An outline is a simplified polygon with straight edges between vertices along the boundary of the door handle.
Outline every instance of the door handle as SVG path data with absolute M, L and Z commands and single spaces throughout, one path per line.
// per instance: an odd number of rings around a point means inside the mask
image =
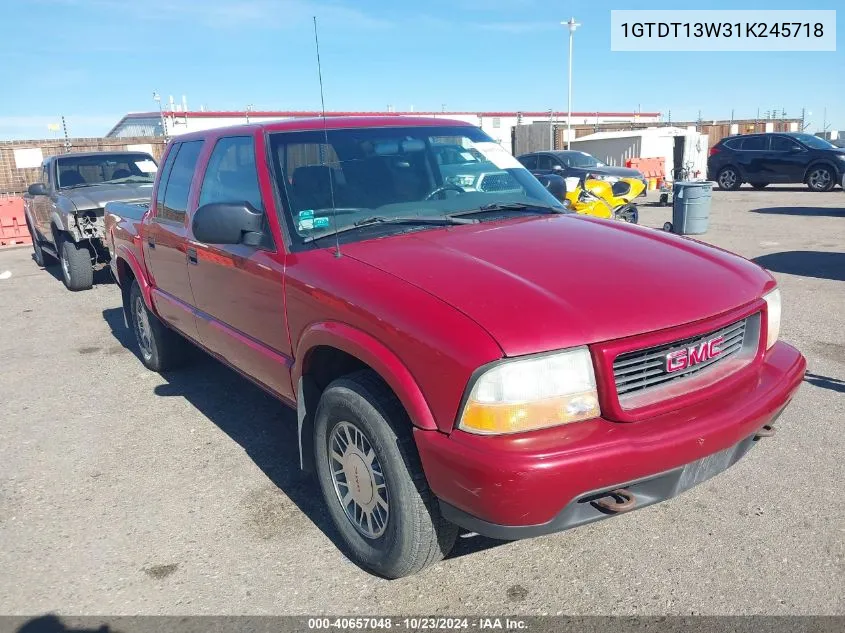
M 154 237 L 148 237 L 147 239 L 148 247 L 151 249 L 155 249 L 155 245 L 156 246 Z
M 197 252 L 195 248 L 187 248 L 186 251 L 188 261 L 194 265 L 198 264 Z

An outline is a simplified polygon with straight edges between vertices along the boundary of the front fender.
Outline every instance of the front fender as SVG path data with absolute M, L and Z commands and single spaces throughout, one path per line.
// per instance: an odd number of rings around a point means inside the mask
M 410 372 L 405 365 L 393 352 L 372 336 L 361 330 L 340 322 L 323 322 L 310 325 L 302 335 L 297 346 L 295 361 L 292 370 L 292 383 L 298 385 L 310 352 L 320 346 L 334 347 L 355 357 L 368 365 L 381 376 L 399 398 L 414 425 L 422 429 L 434 430 L 438 429 L 428 404 Z

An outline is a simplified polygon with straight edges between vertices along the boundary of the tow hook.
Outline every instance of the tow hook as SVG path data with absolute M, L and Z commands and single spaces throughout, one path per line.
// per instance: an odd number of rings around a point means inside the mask
M 776 434 L 776 430 L 771 424 L 766 424 L 758 430 L 754 437 L 754 442 L 762 438 L 771 437 Z
M 613 513 L 621 513 L 629 511 L 635 508 L 636 504 L 636 498 L 628 489 L 622 488 L 607 493 L 604 497 L 594 500 L 592 503 L 600 509 Z

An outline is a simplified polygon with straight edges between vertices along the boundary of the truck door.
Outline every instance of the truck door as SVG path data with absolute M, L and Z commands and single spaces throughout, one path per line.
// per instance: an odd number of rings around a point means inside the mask
M 263 241 L 258 246 L 205 244 L 189 236 L 188 243 L 189 277 L 197 308 L 197 325 L 202 345 L 234 366 L 288 400 L 294 400 L 290 375 L 292 356 L 286 325 L 284 299 L 284 253 L 282 245 L 275 243 L 266 215 Z M 219 137 L 211 152 L 203 176 L 196 208 L 208 203 L 247 202 L 262 212 L 273 208 L 273 200 L 261 197 L 257 165 L 264 159 L 257 157 L 255 139 L 251 136 Z
M 803 180 L 807 162 L 808 151 L 791 138 L 784 136 L 775 135 L 770 137 L 770 146 L 767 154 L 766 167 L 771 175 L 770 182 L 776 182 L 797 183 Z
M 153 286 L 153 302 L 158 313 L 169 324 L 191 338 L 198 340 L 194 310 L 194 299 L 189 282 L 186 249 L 187 223 L 187 210 L 195 168 L 203 145 L 203 140 L 175 143 L 168 152 L 154 197 L 155 202 L 150 218 L 141 225 L 142 248 Z
M 42 235 L 52 240 L 53 238 L 50 228 L 51 220 L 51 212 L 54 207 L 55 185 L 54 179 L 50 177 L 50 161 L 46 161 L 42 164 L 40 180 L 48 191 L 48 195 L 32 196 L 29 203 L 32 214 L 35 227 Z

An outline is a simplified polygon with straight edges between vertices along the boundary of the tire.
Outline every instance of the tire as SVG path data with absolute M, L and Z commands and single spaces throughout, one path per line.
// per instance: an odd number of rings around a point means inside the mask
M 638 224 L 638 210 L 637 206 L 633 204 L 630 204 L 616 211 L 615 215 L 617 220 L 633 224 Z
M 187 356 L 188 348 L 188 342 L 178 334 L 164 325 L 146 306 L 138 282 L 134 280 L 130 289 L 129 310 L 130 318 L 138 347 L 139 355 L 145 367 L 153 371 L 162 372 L 175 368 L 183 364 Z
M 428 486 L 412 435 L 412 425 L 399 400 L 377 375 L 369 370 L 362 370 L 333 381 L 322 394 L 315 417 L 314 442 L 317 475 L 329 513 L 339 533 L 345 554 L 359 566 L 390 579 L 411 575 L 440 560 L 452 550 L 459 528 L 442 518 L 436 499 Z M 347 482 L 353 478 L 358 485 L 356 498 Z M 343 455 L 345 463 L 333 458 L 332 454 Z M 341 496 L 350 498 L 346 507 L 341 501 Z
M 806 183 L 811 191 L 820 192 L 826 192 L 831 190 L 836 185 L 834 171 L 830 167 L 823 165 L 818 165 L 811 168 L 808 173 Z
M 44 251 L 41 246 L 41 241 L 37 233 L 35 232 L 28 219 L 26 222 L 32 240 L 34 256 L 34 259 L 37 265 L 42 268 L 46 268 L 55 265 L 57 262 L 55 258 L 50 254 Z
M 718 182 L 721 190 L 736 191 L 741 187 L 742 183 L 739 173 L 735 168 L 730 166 L 724 168 L 718 173 L 717 182 Z
M 93 270 L 90 251 L 85 247 L 61 236 L 58 241 L 57 248 L 59 254 L 62 271 L 62 278 L 65 285 L 71 291 L 89 290 L 93 285 Z
M 767 187 L 770 183 L 751 183 L 751 185 L 754 189 L 761 190 Z

